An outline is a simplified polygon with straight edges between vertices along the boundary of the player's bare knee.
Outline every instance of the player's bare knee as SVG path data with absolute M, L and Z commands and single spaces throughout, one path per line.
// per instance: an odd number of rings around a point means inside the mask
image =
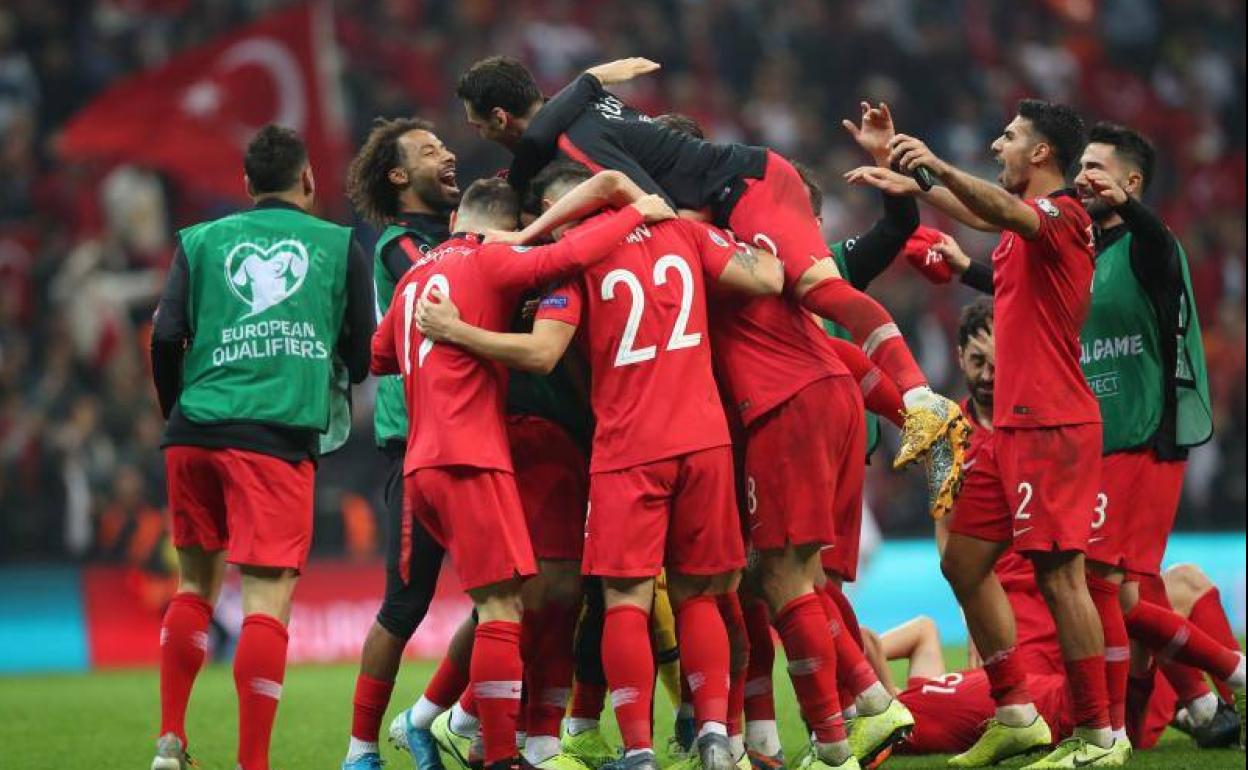
M 299 574 L 295 569 L 240 565 L 243 608 L 245 615 L 262 614 L 275 618 L 284 624 L 288 623 L 292 598 Z
M 1198 598 L 1213 587 L 1213 583 L 1198 566 L 1187 562 L 1170 567 L 1162 575 L 1167 597 L 1176 611 L 1185 614 Z
M 603 584 L 605 604 L 608 609 L 625 605 L 637 606 L 649 612 L 653 604 L 654 590 L 654 578 L 603 578 Z M 669 593 L 672 587 L 669 578 Z
M 713 594 L 714 576 L 708 575 L 691 575 L 683 573 L 669 572 L 668 577 L 668 590 L 673 605 L 678 606 L 685 601 L 698 596 Z
M 544 594 L 546 603 L 566 606 L 570 606 L 578 603 L 582 593 L 582 587 L 579 563 L 567 561 L 542 561 L 541 570 L 547 581 Z
M 479 623 L 498 621 L 519 622 L 522 612 L 521 584 L 515 579 L 472 589 L 468 591 L 476 609 Z
M 938 626 L 934 620 L 928 616 L 924 615 L 918 615 L 913 621 L 918 631 L 921 643 L 934 641 L 938 645 L 940 639 Z

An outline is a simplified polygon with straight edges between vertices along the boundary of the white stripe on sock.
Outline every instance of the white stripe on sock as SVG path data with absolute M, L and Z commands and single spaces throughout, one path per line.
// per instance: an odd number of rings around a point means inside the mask
M 1174 655 L 1185 646 L 1189 639 L 1190 635 L 1186 627 L 1180 627 L 1172 638 L 1158 655 L 1163 660 L 1168 661 L 1172 660 Z
M 1108 662 L 1124 662 L 1129 660 L 1130 656 L 1130 647 L 1123 646 L 1119 647 L 1105 647 L 1105 660 Z
M 638 688 L 630 687 L 625 687 L 610 691 L 610 696 L 613 708 L 616 708 L 636 702 L 639 698 L 640 693 Z
M 821 658 L 795 659 L 788 662 L 788 671 L 791 676 L 801 676 L 814 674 L 822 668 L 823 662 Z
M 256 677 L 250 680 L 250 688 L 256 694 L 276 700 L 280 700 L 283 688 L 282 684 L 270 679 Z
M 880 382 L 882 377 L 880 370 L 876 369 L 872 369 L 861 378 L 858 383 L 862 394 L 865 396 L 869 395 L 877 386 Z
M 744 686 L 744 693 L 745 697 L 754 697 L 767 694 L 772 691 L 772 683 L 770 677 L 758 677 L 758 678 L 747 680 Z
M 520 700 L 522 685 L 520 680 L 487 680 L 473 683 L 473 693 L 479 699 Z

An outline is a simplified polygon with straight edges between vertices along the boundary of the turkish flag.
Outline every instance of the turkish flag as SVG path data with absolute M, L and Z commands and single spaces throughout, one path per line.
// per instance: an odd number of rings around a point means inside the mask
M 128 77 L 105 91 L 69 120 L 60 139 L 59 150 L 66 159 L 106 159 L 148 166 L 165 172 L 189 188 L 234 200 L 246 200 L 242 163 L 245 146 L 260 127 L 271 122 L 298 130 L 306 143 L 318 187 L 318 199 L 334 207 L 340 198 L 347 141 L 328 3 L 278 12 L 210 43 L 178 55 L 160 67 Z

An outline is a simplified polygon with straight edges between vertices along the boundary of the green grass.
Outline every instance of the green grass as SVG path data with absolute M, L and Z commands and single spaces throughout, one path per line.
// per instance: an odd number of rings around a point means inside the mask
M 151 759 L 158 712 L 157 675 L 150 669 L 88 674 L 0 678 L 0 768 L 7 770 L 146 770 Z M 281 770 L 335 770 L 341 761 L 350 725 L 355 669 L 352 665 L 298 666 L 288 672 L 273 745 L 274 764 Z M 195 755 L 206 770 L 233 770 L 236 718 L 232 675 L 228 666 L 211 665 L 201 674 L 190 704 L 188 726 Z M 1242 751 L 1197 751 L 1188 738 L 1172 731 L 1157 749 L 1139 754 L 1131 766 L 1142 770 L 1182 768 L 1209 770 L 1246 767 Z M 787 677 L 777 678 L 777 696 L 786 755 L 796 757 L 805 743 Z M 386 722 L 418 694 L 432 671 L 432 664 L 421 662 L 404 666 Z M 670 730 L 670 709 L 661 693 L 656 708 L 657 746 L 665 746 Z M 885 768 L 942 768 L 943 757 L 891 758 Z M 408 760 L 385 745 L 382 752 L 392 768 L 409 768 Z M 959 649 L 947 655 L 951 667 L 964 663 L 965 653 Z

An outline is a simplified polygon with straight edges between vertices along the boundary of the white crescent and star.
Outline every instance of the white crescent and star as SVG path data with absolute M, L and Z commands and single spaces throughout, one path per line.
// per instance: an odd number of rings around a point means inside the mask
M 183 110 L 193 116 L 207 118 L 217 112 L 228 95 L 217 78 L 244 66 L 255 66 L 265 71 L 274 84 L 277 95 L 277 105 L 271 118 L 267 121 L 303 131 L 307 121 L 308 107 L 303 73 L 298 62 L 287 46 L 272 38 L 253 38 L 238 42 L 224 51 L 215 61 L 213 74 L 194 83 L 185 90 L 181 103 Z M 230 130 L 240 145 L 245 144 L 259 127 L 236 123 Z

